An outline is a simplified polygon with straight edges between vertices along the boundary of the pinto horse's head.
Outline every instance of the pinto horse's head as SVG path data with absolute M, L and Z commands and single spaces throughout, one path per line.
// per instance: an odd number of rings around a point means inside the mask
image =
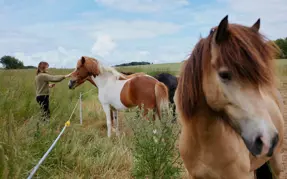
M 283 119 L 278 104 L 278 99 L 276 96 L 275 77 L 273 67 L 274 60 L 274 55 L 277 51 L 277 47 L 266 41 L 264 37 L 259 33 L 260 23 L 260 19 L 251 27 L 244 26 L 237 24 L 229 24 L 227 15 L 216 28 L 212 28 L 208 37 L 200 39 L 188 60 L 184 64 L 179 81 L 177 99 L 177 107 L 181 112 L 184 118 L 192 119 L 199 115 L 199 110 L 208 110 L 227 122 L 240 135 L 249 151 L 255 156 L 271 156 L 278 143 L 282 142 L 278 129 L 274 125 Z
M 78 60 L 76 68 L 72 74 L 71 76 L 71 80 L 70 80 L 68 85 L 70 90 L 75 88 L 86 81 L 87 80 L 93 84 L 95 87 L 96 85 L 92 78 L 95 77 L 100 74 L 100 67 L 99 63 L 96 59 L 89 57 L 82 56 L 81 59 Z

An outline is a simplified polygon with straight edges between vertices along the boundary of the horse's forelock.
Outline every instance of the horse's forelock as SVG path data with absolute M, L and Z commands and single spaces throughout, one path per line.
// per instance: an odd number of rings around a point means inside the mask
M 276 47 L 266 41 L 264 36 L 257 31 L 252 30 L 251 28 L 235 24 L 229 24 L 229 36 L 227 40 L 217 46 L 217 49 L 219 56 L 216 60 L 218 66 L 225 65 L 235 78 L 236 77 L 239 80 L 243 80 L 251 83 L 258 86 L 261 85 L 270 85 L 274 83 L 274 72 L 273 70 L 274 56 L 276 52 Z
M 85 63 L 83 65 L 88 72 L 94 76 L 96 76 L 100 74 L 101 73 L 102 73 L 101 65 L 98 60 L 94 59 L 95 58 L 85 57 Z M 77 63 L 81 63 L 81 59 L 80 61 Z

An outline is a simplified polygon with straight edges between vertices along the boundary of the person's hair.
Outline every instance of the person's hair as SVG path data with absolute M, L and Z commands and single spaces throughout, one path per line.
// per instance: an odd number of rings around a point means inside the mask
M 50 65 L 46 62 L 42 61 L 38 64 L 37 72 L 36 73 L 37 75 L 42 72 L 45 72 L 45 68 L 48 64 L 48 66 Z

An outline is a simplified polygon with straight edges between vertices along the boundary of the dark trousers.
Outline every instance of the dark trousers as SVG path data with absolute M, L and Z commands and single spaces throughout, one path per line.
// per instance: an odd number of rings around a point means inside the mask
M 37 95 L 36 100 L 39 104 L 41 108 L 42 112 L 42 116 L 44 121 L 47 120 L 49 120 L 50 116 L 49 103 L 49 95 L 41 95 L 43 96 L 38 96 Z

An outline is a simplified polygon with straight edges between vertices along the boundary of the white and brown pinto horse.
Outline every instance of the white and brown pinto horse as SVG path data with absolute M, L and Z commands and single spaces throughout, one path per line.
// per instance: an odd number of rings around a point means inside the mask
M 91 82 L 94 86 L 98 87 L 98 98 L 102 105 L 104 111 L 106 115 L 107 125 L 107 133 L 109 138 L 111 135 L 111 126 L 112 122 L 111 115 L 111 105 L 116 111 L 121 110 L 137 106 L 141 107 L 143 105 L 145 115 L 151 109 L 155 109 L 157 115 L 160 117 L 163 109 L 168 109 L 169 100 L 168 99 L 168 90 L 166 86 L 152 77 L 147 75 L 143 75 L 143 73 L 139 73 L 128 76 L 122 74 L 118 72 L 113 68 L 101 65 L 99 61 L 93 58 L 83 56 L 77 63 L 76 69 L 71 75 L 71 79 L 69 83 L 69 89 L 74 89 L 75 88 L 87 80 Z M 116 134 L 119 135 L 117 116 L 114 116 L 116 120 Z
M 175 101 L 182 128 L 179 144 L 180 153 L 190 178 L 195 179 L 247 179 L 262 178 L 267 179 L 271 174 L 267 164 L 269 165 L 275 177 L 279 178 L 282 165 L 281 151 L 283 140 L 284 121 L 282 114 L 282 100 L 276 86 L 273 64 L 276 47 L 267 42 L 259 32 L 260 19 L 251 27 L 228 23 L 227 15 L 216 28 L 212 28 L 208 37 L 200 39 L 189 58 L 182 67 L 177 90 L 175 96 Z

